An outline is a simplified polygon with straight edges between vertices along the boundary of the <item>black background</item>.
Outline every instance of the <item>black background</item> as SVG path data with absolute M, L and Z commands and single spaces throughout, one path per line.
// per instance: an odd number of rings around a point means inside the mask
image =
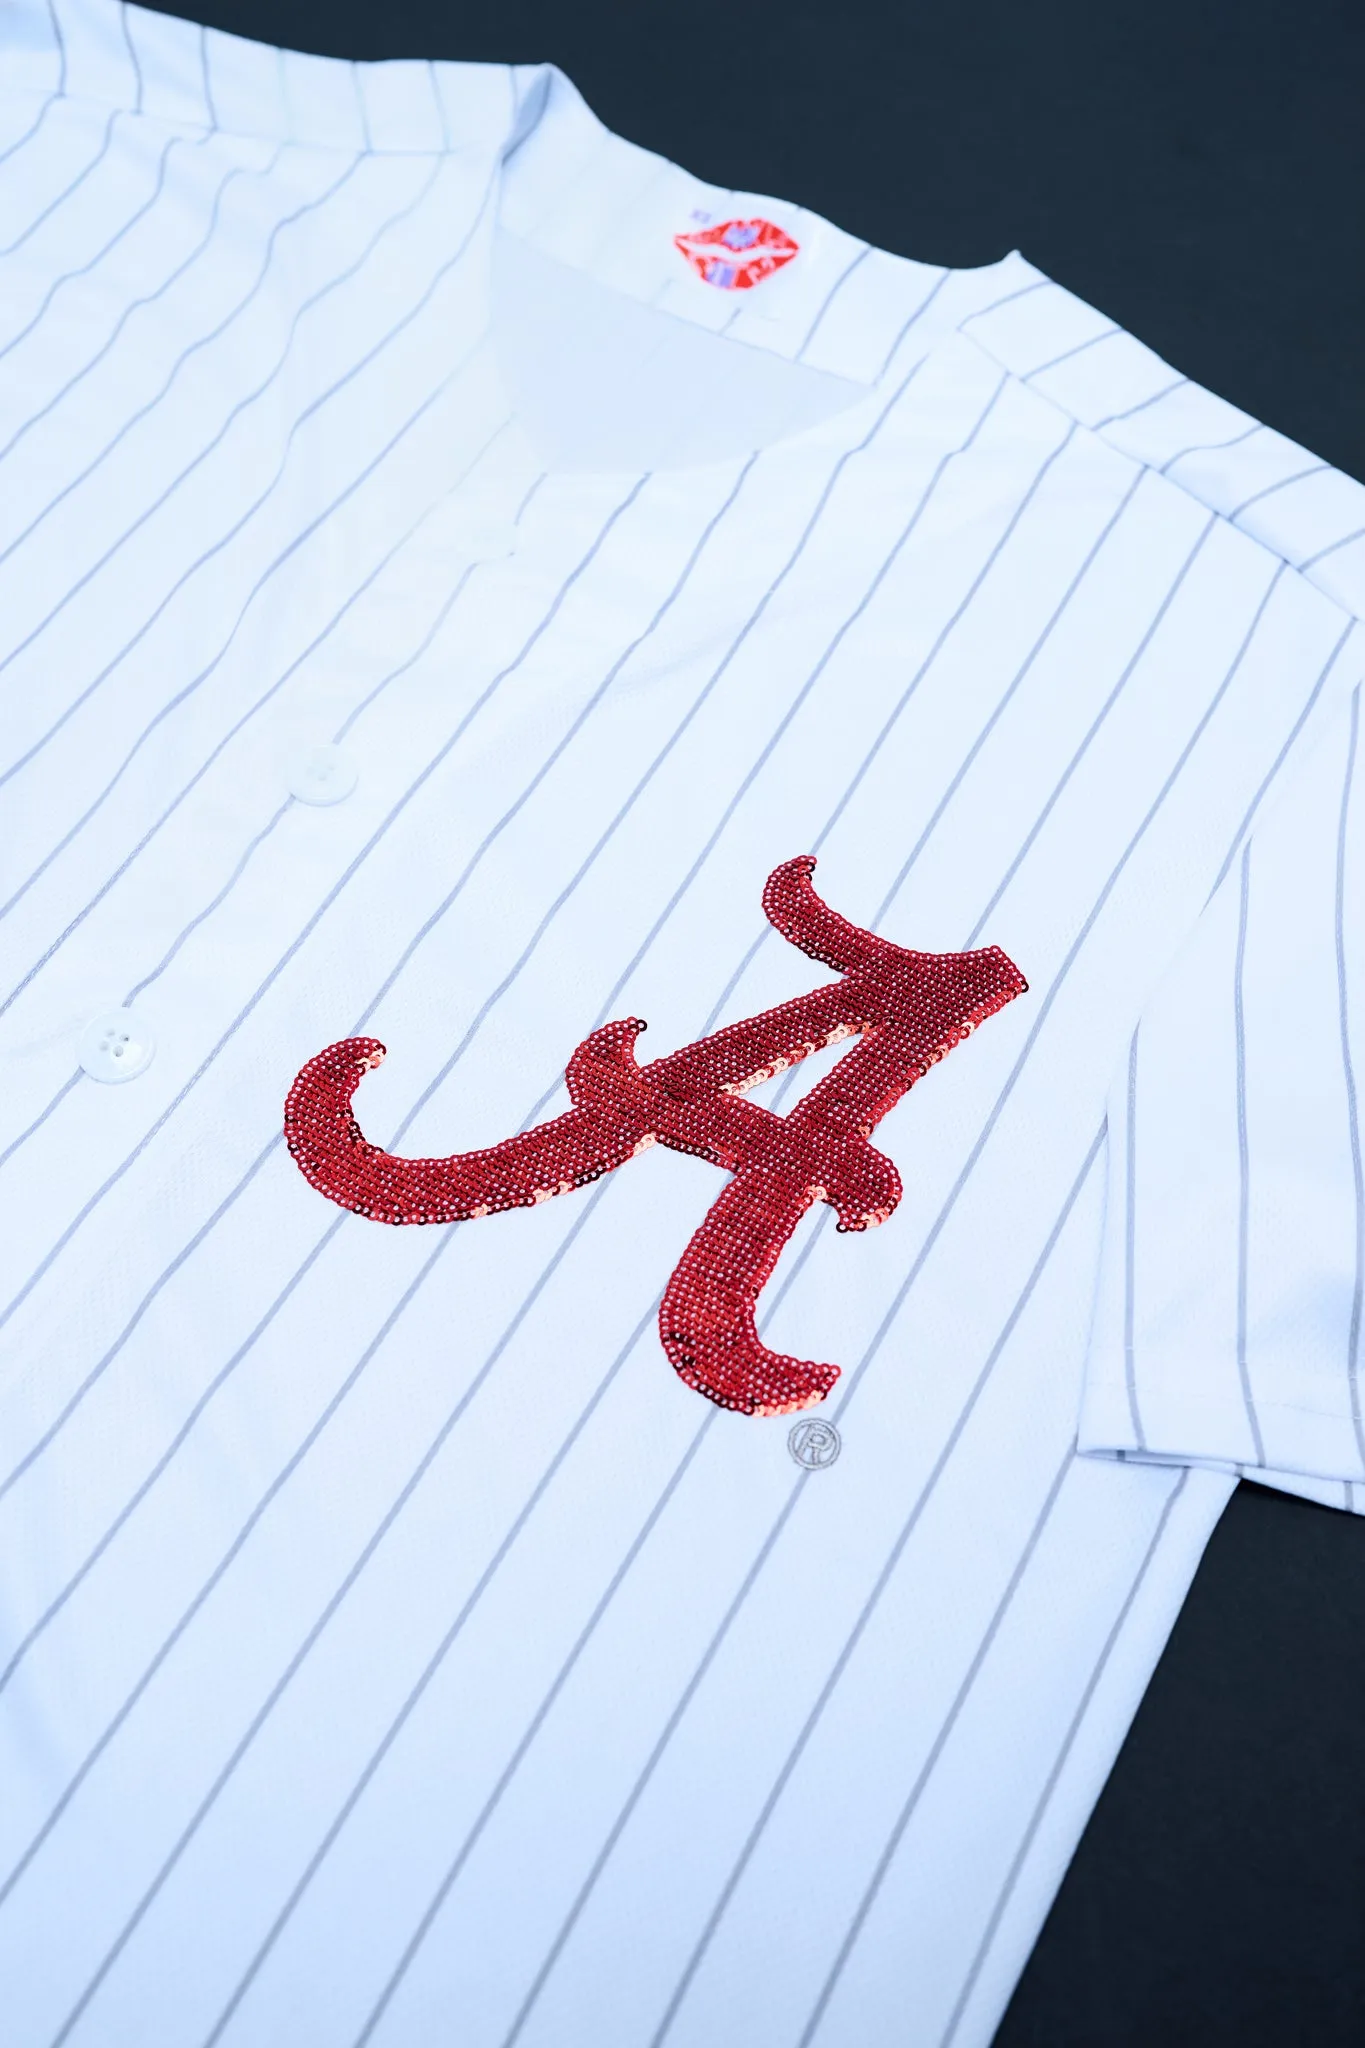
M 714 182 L 796 199 L 877 245 L 930 262 L 974 266 L 1017 247 L 1040 268 L 1123 324 L 1184 372 L 1358 477 L 1365 475 L 1365 11 L 1356 0 L 957 0 L 699 1 L 688 7 L 627 0 L 204 0 L 167 9 L 266 41 L 355 59 L 406 56 L 559 62 L 608 126 Z M 1224 1518 L 998 2037 L 997 2048 L 1365 2048 L 1365 1522 L 1243 1485 Z

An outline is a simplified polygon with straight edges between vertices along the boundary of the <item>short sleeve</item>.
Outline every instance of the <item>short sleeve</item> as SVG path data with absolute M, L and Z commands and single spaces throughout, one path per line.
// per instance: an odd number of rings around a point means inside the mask
M 1087 1453 L 1234 1470 L 1321 1501 L 1365 1513 L 1365 1231 L 1360 1092 L 1365 1085 L 1365 781 L 1358 692 L 1323 720 L 1317 742 L 1287 750 L 1193 932 L 1139 1018 L 1107 1105 L 1108 1201 L 1078 1441 Z M 1365 486 L 1191 381 L 1097 310 L 1042 278 L 969 318 L 967 332 L 1002 365 L 1080 424 L 1190 495 L 1331 599 L 1344 615 L 1339 674 L 1350 688 L 1365 667 Z
M 1356 618 L 1365 618 L 1365 485 L 1191 380 L 1112 321 L 1049 279 L 1041 278 L 967 318 L 964 330 L 1005 368 L 1092 432 L 1166 479 L 1266 547 Z
M 1365 1174 L 1362 1169 L 1361 1096 L 1365 1083 L 1365 767 L 1359 685 L 1232 860 L 1195 931 L 1140 1017 L 1110 1096 L 1108 1204 L 1080 1433 L 1083 1451 L 1229 1469 L 1311 1498 L 1365 1513 Z

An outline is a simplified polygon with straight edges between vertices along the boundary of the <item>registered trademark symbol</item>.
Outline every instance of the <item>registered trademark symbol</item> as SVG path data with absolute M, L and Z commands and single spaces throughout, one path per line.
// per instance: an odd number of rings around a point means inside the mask
M 796 1423 L 788 1433 L 788 1448 L 793 1460 L 807 1470 L 820 1470 L 828 1467 L 836 1461 L 842 1448 L 839 1432 L 833 1423 L 818 1419 L 806 1419 Z

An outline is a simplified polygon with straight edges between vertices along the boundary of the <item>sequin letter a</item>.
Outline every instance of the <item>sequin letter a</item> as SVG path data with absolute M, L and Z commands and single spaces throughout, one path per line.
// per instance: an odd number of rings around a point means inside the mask
M 872 1129 L 929 1068 L 1028 985 L 999 948 L 939 955 L 906 950 L 847 922 L 823 903 L 810 883 L 816 861 L 802 856 L 775 869 L 763 893 L 764 914 L 785 938 L 843 978 L 641 1067 L 634 1051 L 644 1021 L 631 1017 L 596 1029 L 573 1053 L 566 1075 L 572 1108 L 559 1117 L 490 1148 L 433 1159 L 401 1159 L 367 1143 L 350 1109 L 361 1076 L 384 1058 L 385 1048 L 373 1038 L 349 1038 L 319 1053 L 297 1076 L 286 1103 L 285 1133 L 292 1156 L 313 1186 L 345 1209 L 387 1223 L 447 1223 L 537 1203 L 593 1182 L 654 1142 L 709 1160 L 733 1175 L 688 1245 L 664 1292 L 658 1325 L 664 1349 L 683 1381 L 717 1404 L 742 1413 L 773 1415 L 813 1406 L 831 1391 L 839 1368 L 772 1352 L 758 1338 L 756 1302 L 803 1213 L 818 1199 L 835 1208 L 841 1232 L 884 1222 L 900 1201 L 901 1183 L 894 1164 L 868 1142 Z M 744 1092 L 835 1041 L 856 1034 L 861 1041 L 785 1117 L 741 1098 Z

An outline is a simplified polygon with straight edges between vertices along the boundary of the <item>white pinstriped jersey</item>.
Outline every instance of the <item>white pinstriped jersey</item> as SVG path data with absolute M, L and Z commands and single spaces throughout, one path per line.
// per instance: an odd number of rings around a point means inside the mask
M 1359 732 L 1365 491 L 1192 384 L 1018 257 L 957 273 L 895 259 L 780 201 L 719 191 L 605 132 L 552 70 L 326 60 L 273 51 L 106 0 L 8 0 L 0 77 L 0 802 L 3 806 L 0 1412 L 0 1998 L 7 2048 L 460 2042 L 463 2048 L 957 2048 L 988 2042 L 1237 1472 L 1348 1507 L 1365 1504 L 1359 1363 L 1362 1251 Z M 479 1221 L 391 1231 L 328 1203 L 294 1167 L 280 1125 L 293 1075 L 328 1043 L 368 1033 L 390 1049 L 357 1101 L 368 1135 L 403 1155 L 488 1147 L 563 1110 L 567 1056 L 608 1019 L 648 1017 L 662 1054 L 830 981 L 762 920 L 764 877 L 800 853 L 846 919 L 907 949 L 1004 948 L 1030 983 L 880 1123 L 905 1192 L 880 1228 L 844 1236 L 808 1215 L 761 1300 L 768 1343 L 843 1368 L 804 1439 L 787 1416 L 728 1413 L 682 1382 L 659 1347 L 659 1295 L 722 1185 L 715 1163 L 658 1146 L 577 1192 Z M 848 1050 L 834 1045 L 758 1093 L 779 1114 Z

